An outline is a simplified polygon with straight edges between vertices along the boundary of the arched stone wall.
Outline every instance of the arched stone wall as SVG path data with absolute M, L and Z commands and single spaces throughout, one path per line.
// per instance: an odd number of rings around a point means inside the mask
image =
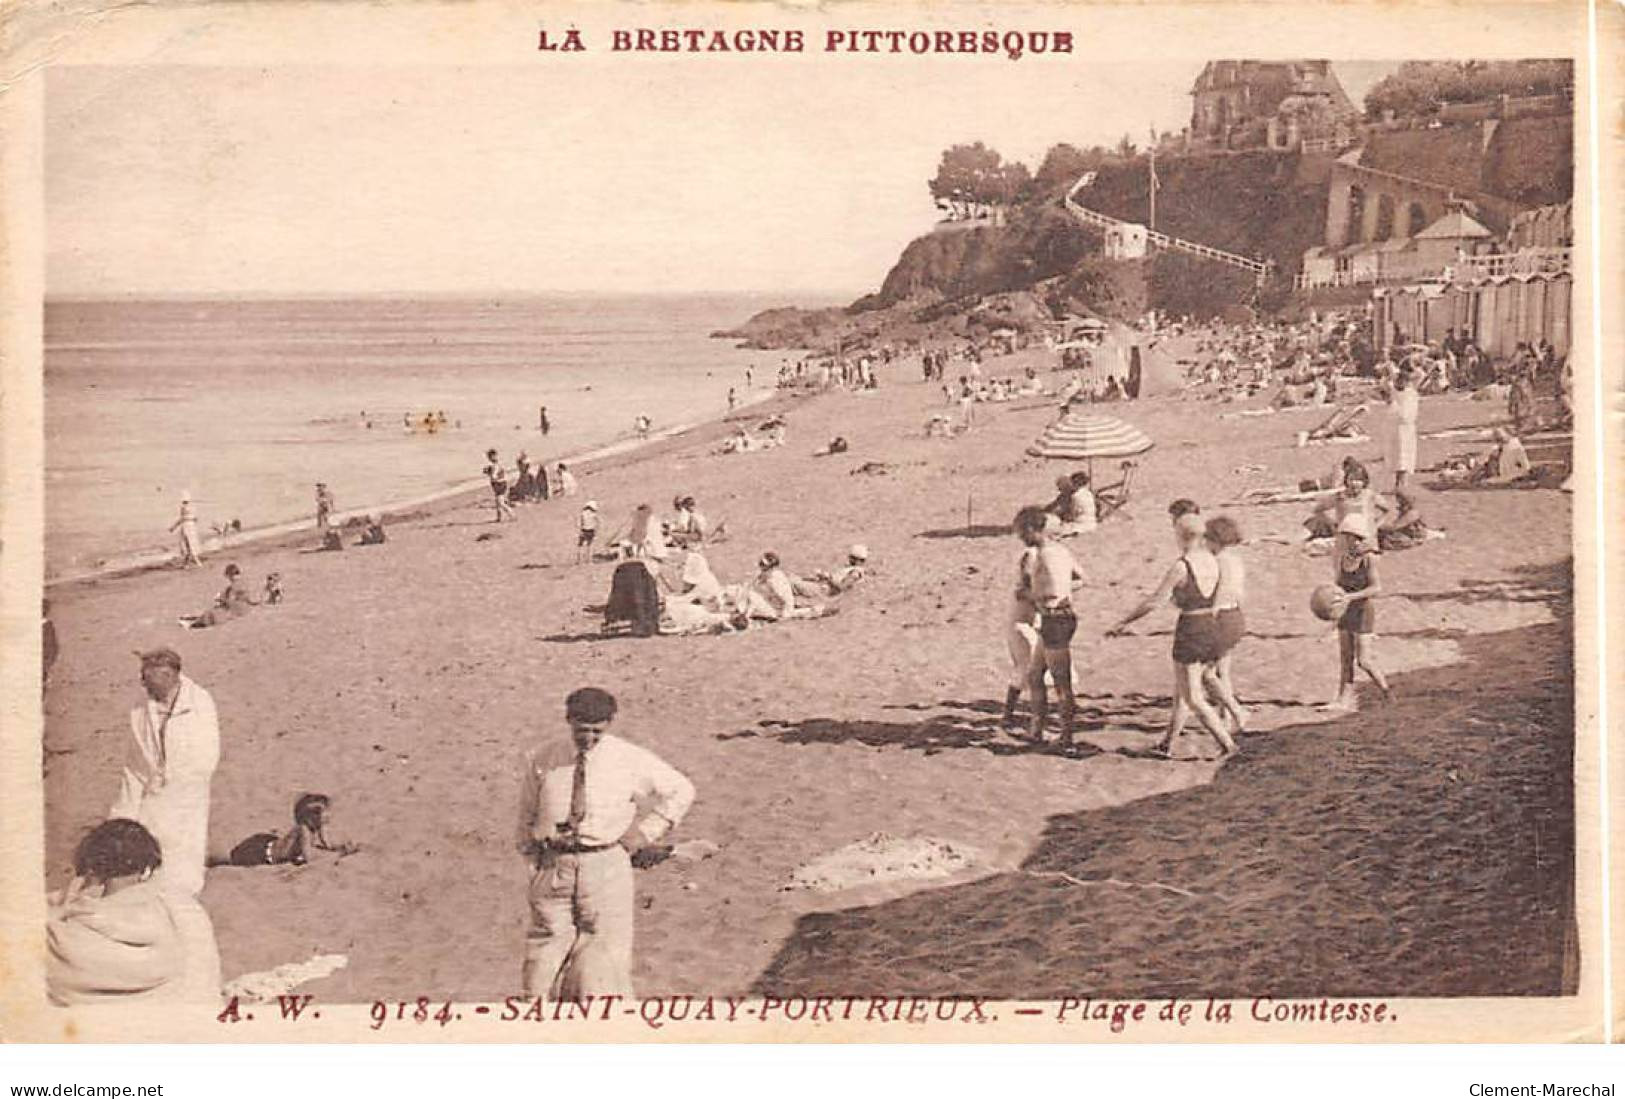
M 1394 196 L 1386 191 L 1377 195 L 1375 218 L 1372 231 L 1367 239 L 1374 241 L 1382 241 L 1391 239 L 1395 236 L 1396 222 L 1396 204 Z

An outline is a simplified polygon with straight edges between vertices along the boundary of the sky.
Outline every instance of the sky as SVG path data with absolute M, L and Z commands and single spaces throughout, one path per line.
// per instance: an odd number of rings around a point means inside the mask
M 1199 60 L 1099 64 L 1072 57 L 910 59 L 782 57 L 739 68 L 725 88 L 691 60 L 588 53 L 556 65 L 520 67 L 337 67 L 55 66 L 47 72 L 45 105 L 46 278 L 49 295 L 345 293 L 529 291 L 620 292 L 747 292 L 854 295 L 875 289 L 903 246 L 938 217 L 925 187 L 945 147 L 980 140 L 1035 169 L 1053 143 L 1102 144 L 1185 126 Z M 1393 64 L 1338 64 L 1354 102 Z

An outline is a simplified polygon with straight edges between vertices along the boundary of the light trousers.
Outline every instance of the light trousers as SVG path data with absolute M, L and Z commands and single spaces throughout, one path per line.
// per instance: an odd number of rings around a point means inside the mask
M 522 982 L 524 994 L 562 1000 L 608 995 L 633 996 L 631 979 L 634 917 L 633 872 L 627 852 L 618 845 L 602 851 L 546 856 L 532 879 L 529 894 L 531 926 L 527 933 Z

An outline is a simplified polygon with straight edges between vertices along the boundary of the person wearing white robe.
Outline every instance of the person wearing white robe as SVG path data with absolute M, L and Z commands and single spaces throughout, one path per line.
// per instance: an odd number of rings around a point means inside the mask
M 688 550 L 683 556 L 679 575 L 671 595 L 666 598 L 661 623 L 661 632 L 679 634 L 709 632 L 717 632 L 734 627 L 731 605 L 724 588 L 711 570 L 704 556 L 696 550 Z
M 141 678 L 148 697 L 131 711 L 131 740 L 118 795 L 107 816 L 139 821 L 156 837 L 164 856 L 156 879 L 171 903 L 187 954 L 188 999 L 218 998 L 220 985 L 219 958 L 210 919 L 198 899 L 204 883 L 211 781 L 219 759 L 219 729 L 215 704 L 208 692 L 182 673 L 180 657 L 171 649 L 158 649 L 141 655 Z
M 1393 457 L 1396 490 L 1404 488 L 1406 477 L 1415 472 L 1417 447 L 1417 423 L 1419 411 L 1419 393 L 1413 382 L 1413 376 L 1408 367 L 1399 372 L 1392 398 L 1396 418 Z

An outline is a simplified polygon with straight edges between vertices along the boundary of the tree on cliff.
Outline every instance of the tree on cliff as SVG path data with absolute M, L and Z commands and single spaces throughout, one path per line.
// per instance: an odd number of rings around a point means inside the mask
M 1030 173 L 1020 162 L 1004 162 L 999 153 L 979 142 L 970 145 L 956 145 L 942 153 L 937 173 L 928 185 L 930 193 L 940 206 L 944 206 L 963 216 L 971 205 L 987 206 L 1010 203 L 1030 186 Z
M 1086 150 L 1062 142 L 1048 150 L 1033 181 L 1033 192 L 1044 195 L 1062 191 L 1074 185 L 1084 173 L 1100 169 L 1110 158 L 1110 151 L 1096 145 Z
M 1568 60 L 1518 60 L 1514 61 L 1406 62 L 1395 72 L 1376 84 L 1365 98 L 1366 117 L 1375 120 L 1391 109 L 1399 117 L 1431 115 L 1444 103 L 1481 102 L 1501 95 L 1524 96 L 1552 94 L 1573 85 L 1573 65 Z

